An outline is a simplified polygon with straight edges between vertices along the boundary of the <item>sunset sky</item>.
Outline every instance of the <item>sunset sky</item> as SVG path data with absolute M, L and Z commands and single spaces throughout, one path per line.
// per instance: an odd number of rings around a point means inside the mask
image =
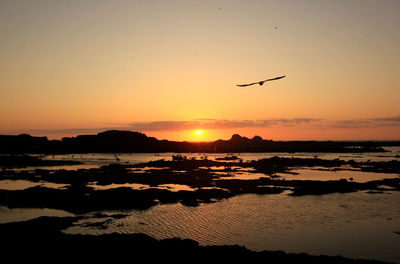
M 242 0 L 211 1 L 207 0 L 108 0 L 0 0 L 0 134 L 28 134 L 53 138 L 83 134 L 91 134 L 110 129 L 139 131 L 161 139 L 199 141 L 227 139 L 235 133 L 250 137 L 256 135 L 275 140 L 305 140 L 400 139 L 400 1 L 396 0 Z M 283 79 L 259 85 L 240 88 L 236 84 L 253 82 L 286 74 Z

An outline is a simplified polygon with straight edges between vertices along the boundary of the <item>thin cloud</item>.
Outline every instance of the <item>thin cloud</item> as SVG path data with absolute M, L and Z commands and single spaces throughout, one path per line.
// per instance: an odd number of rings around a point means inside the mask
M 333 127 L 334 128 L 359 128 L 380 127 L 395 127 L 400 126 L 400 116 L 396 116 L 398 117 L 387 117 L 379 118 L 359 119 L 355 119 L 343 120 L 332 122 L 333 123 L 329 125 Z
M 372 120 L 386 122 L 400 123 L 400 116 L 396 116 L 398 117 L 394 117 L 380 118 L 376 118 Z
M 292 119 L 277 118 L 258 120 L 237 120 L 215 119 L 198 119 L 190 121 L 163 121 L 141 122 L 135 122 L 124 124 L 119 123 L 112 126 L 107 126 L 95 128 L 76 128 L 54 129 L 33 129 L 28 131 L 38 134 L 83 134 L 96 133 L 107 130 L 126 130 L 147 132 L 154 131 L 175 131 L 201 129 L 230 129 L 252 127 L 257 127 L 262 128 L 262 127 L 285 126 L 292 126 L 320 121 L 323 119 L 303 118 L 294 118 Z
M 122 126 L 118 127 L 108 127 L 88 128 L 73 128 L 53 129 L 32 129 L 28 130 L 28 132 L 38 134 L 93 134 L 104 131 L 111 130 L 132 130 L 127 126 Z M 26 132 L 25 130 L 24 133 Z
M 129 125 L 132 129 L 136 129 L 142 131 L 162 131 L 167 130 L 171 131 L 184 130 L 189 130 L 202 128 L 203 129 L 230 129 L 234 128 L 257 127 L 268 127 L 280 125 L 290 125 L 320 121 L 321 119 L 302 118 L 286 119 L 275 119 L 257 120 L 246 120 L 204 119 L 199 119 L 192 121 L 168 121 L 146 122 L 138 122 L 130 123 Z
M 266 128 L 279 126 L 280 127 L 293 127 L 306 125 L 314 129 L 322 128 L 327 129 L 331 129 L 344 128 L 353 129 L 377 127 L 400 127 L 400 116 L 393 117 L 338 120 L 336 121 L 313 118 L 274 118 L 258 120 L 238 120 L 216 119 L 206 118 L 187 121 L 163 121 L 141 122 L 121 123 L 112 125 L 112 123 L 102 127 L 92 128 L 77 128 L 55 129 L 35 129 L 22 131 L 22 133 L 49 134 L 92 134 L 108 130 L 124 130 L 145 132 L 164 131 L 176 131 L 202 129 L 227 129 L 250 128 Z

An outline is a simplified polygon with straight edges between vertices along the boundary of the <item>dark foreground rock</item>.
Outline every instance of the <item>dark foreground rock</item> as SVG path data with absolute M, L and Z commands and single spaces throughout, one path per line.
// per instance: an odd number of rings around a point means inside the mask
M 372 260 L 349 259 L 339 256 L 313 256 L 306 254 L 292 254 L 279 251 L 268 251 L 256 252 L 237 245 L 229 246 L 200 246 L 196 241 L 178 238 L 158 240 L 143 234 L 113 234 L 96 236 L 90 235 L 69 235 L 60 231 L 72 225 L 74 221 L 78 220 L 78 217 L 59 218 L 51 217 L 42 217 L 29 221 L 4 224 L 0 224 L 0 239 L 3 259 L 9 259 L 17 263 L 21 261 L 54 263 L 71 261 L 80 263 L 87 261 L 91 263 L 109 261 L 114 263 L 127 262 L 147 262 L 153 260 L 158 260 L 180 262 L 206 261 L 210 262 L 221 261 L 242 261 L 246 263 L 300 263 L 353 264 L 378 264 L 383 262 Z

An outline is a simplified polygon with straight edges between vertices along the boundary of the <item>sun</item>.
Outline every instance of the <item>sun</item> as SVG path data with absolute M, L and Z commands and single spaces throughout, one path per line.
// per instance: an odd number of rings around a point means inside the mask
M 196 130 L 196 134 L 199 135 L 203 134 L 202 133 L 202 130 Z

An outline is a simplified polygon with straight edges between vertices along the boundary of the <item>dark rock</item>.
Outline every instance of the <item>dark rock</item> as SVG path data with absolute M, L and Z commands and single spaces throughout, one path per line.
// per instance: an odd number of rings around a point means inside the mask
M 265 194 L 277 194 L 287 190 L 292 190 L 291 195 L 320 195 L 338 192 L 353 192 L 363 190 L 373 192 L 400 191 L 400 178 L 396 178 L 360 183 L 344 179 L 337 181 L 286 180 L 268 176 L 279 172 L 292 173 L 290 169 L 303 167 L 336 168 L 346 165 L 347 169 L 350 163 L 342 160 L 324 160 L 316 158 L 282 158 L 274 157 L 257 161 L 242 163 L 222 161 L 202 160 L 185 160 L 171 161 L 161 160 L 135 165 L 110 165 L 95 169 L 71 171 L 61 170 L 52 171 L 48 170 L 23 171 L 17 172 L 8 170 L 0 172 L 1 179 L 18 180 L 26 180 L 36 182 L 47 182 L 68 184 L 68 188 L 60 189 L 37 187 L 16 191 L 0 190 L 0 204 L 11 207 L 43 207 L 61 209 L 75 213 L 103 210 L 147 209 L 159 203 L 181 203 L 188 206 L 193 206 L 246 193 Z M 392 161 L 384 163 L 351 161 L 351 166 L 356 167 L 360 170 L 367 169 L 368 171 L 385 172 L 385 168 L 391 172 L 398 170 L 398 163 Z M 257 169 L 249 172 L 263 173 L 267 176 L 253 180 L 225 179 L 219 172 L 228 172 L 233 174 L 239 171 L 237 167 Z M 135 190 L 129 187 L 97 190 L 87 185 L 94 182 L 99 185 L 141 183 L 153 188 Z M 180 184 L 192 187 L 194 191 L 175 191 L 159 189 L 156 187 L 163 184 Z M 147 170 L 143 173 L 137 173 L 130 168 L 140 169 L 146 167 L 163 168 Z M 211 169 L 211 167 L 217 167 L 223 169 Z M 385 186 L 390 188 L 381 188 Z
M 66 137 L 61 140 L 49 140 L 45 137 L 33 137 L 29 135 L 20 135 L 16 136 L 8 135 L 0 135 L 0 153 L 102 153 L 142 152 L 151 153 L 169 152 L 182 153 L 188 152 L 209 153 L 213 152 L 226 153 L 251 152 L 322 152 L 351 153 L 374 152 L 386 152 L 381 146 L 400 146 L 400 141 L 386 142 L 350 142 L 328 141 L 323 142 L 317 141 L 288 141 L 284 142 L 280 141 L 265 140 L 258 136 L 255 136 L 251 139 L 235 134 L 228 140 L 219 140 L 212 142 L 193 143 L 191 142 L 180 142 L 157 139 L 138 132 L 112 130 L 99 133 L 95 135 L 81 135 L 74 137 Z

